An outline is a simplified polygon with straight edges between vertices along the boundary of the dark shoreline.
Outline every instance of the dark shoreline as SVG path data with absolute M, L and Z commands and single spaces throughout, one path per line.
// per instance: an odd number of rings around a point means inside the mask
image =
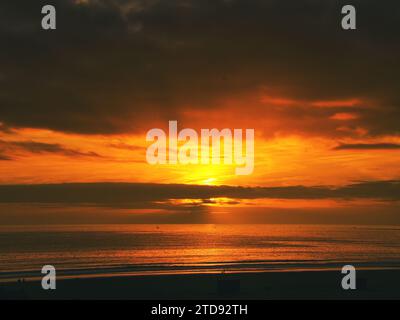
M 40 281 L 33 281 L 0 283 L 0 299 L 124 299 L 145 300 L 202 299 L 255 299 L 259 300 L 268 299 L 400 299 L 400 270 L 357 270 L 357 290 L 343 290 L 341 286 L 342 273 L 338 271 L 268 272 L 228 274 L 198 274 L 122 276 L 85 278 L 75 279 L 58 279 L 57 284 L 57 290 L 42 290 Z

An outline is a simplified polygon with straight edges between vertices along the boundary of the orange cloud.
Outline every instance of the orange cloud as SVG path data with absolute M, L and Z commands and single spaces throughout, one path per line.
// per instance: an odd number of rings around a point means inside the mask
M 338 113 L 336 113 L 332 116 L 329 118 L 333 120 L 338 120 L 342 121 L 358 119 L 359 117 L 360 116 L 355 113 L 351 113 L 342 112 Z
M 328 107 L 326 108 L 333 107 L 353 107 L 361 104 L 362 102 L 362 100 L 354 98 L 355 99 L 341 100 L 330 100 L 316 101 L 311 103 L 312 106 L 319 107 Z

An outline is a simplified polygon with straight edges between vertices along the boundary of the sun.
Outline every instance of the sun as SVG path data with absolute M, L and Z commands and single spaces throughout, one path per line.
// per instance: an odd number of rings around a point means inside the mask
M 230 165 L 225 165 L 221 164 L 215 165 L 210 164 L 208 165 L 186 165 L 180 167 L 183 183 L 189 184 L 210 185 L 220 185 L 225 183 L 234 176 L 234 166 Z
M 217 183 L 217 178 L 215 178 L 211 177 L 211 178 L 206 179 L 200 184 L 207 185 L 216 185 Z

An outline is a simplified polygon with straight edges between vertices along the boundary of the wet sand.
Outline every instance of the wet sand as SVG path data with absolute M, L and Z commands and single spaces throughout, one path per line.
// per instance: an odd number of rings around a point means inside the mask
M 400 299 L 400 270 L 357 270 L 357 290 L 343 290 L 341 286 L 342 273 L 338 270 L 334 271 L 275 272 L 246 273 L 234 274 L 196 274 L 164 275 L 130 276 L 104 276 L 91 278 L 69 279 L 58 279 L 56 290 L 45 291 L 41 287 L 40 281 L 31 281 L 7 283 L 0 283 L 0 299 L 142 299 L 282 299 Z

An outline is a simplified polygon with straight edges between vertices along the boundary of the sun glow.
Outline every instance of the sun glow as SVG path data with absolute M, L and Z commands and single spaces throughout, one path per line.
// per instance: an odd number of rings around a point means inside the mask
M 217 179 L 215 178 L 207 178 L 209 179 L 205 179 L 202 183 L 202 184 L 207 185 L 216 185 Z
M 0 183 L 38 183 L 114 181 L 123 182 L 168 183 L 212 185 L 271 186 L 304 185 L 340 185 L 362 179 L 374 180 L 391 179 L 400 175 L 399 158 L 400 152 L 394 149 L 382 153 L 369 150 L 335 150 L 339 142 L 327 139 L 298 136 L 278 136 L 271 138 L 258 136 L 255 141 L 254 173 L 247 176 L 236 176 L 235 171 L 236 165 L 223 163 L 217 164 L 203 164 L 149 165 L 146 161 L 146 150 L 147 144 L 143 135 L 115 135 L 111 137 L 66 134 L 37 129 L 21 129 L 14 132 L 1 134 L 0 143 L 5 155 L 12 160 L 0 161 Z M 381 140 L 358 140 L 341 140 L 342 143 L 377 143 Z M 385 137 L 385 143 L 400 143 L 397 137 Z M 386 156 L 388 152 L 392 153 L 390 157 Z
M 228 165 L 224 164 L 214 165 L 211 164 L 207 165 L 192 165 L 178 166 L 177 171 L 179 174 L 183 183 L 191 184 L 212 185 L 220 185 L 226 183 L 224 182 L 235 177 L 235 165 Z

